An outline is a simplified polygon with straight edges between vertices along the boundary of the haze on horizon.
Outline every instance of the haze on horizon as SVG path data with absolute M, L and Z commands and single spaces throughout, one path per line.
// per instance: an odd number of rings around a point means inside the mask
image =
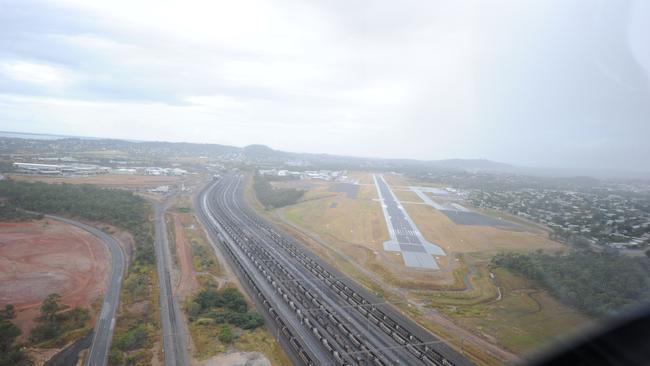
M 0 13 L 0 130 L 133 139 L 214 143 L 241 146 L 257 143 L 288 151 L 427 160 L 451 158 L 484 158 L 518 165 L 568 168 L 650 171 L 650 83 L 650 3 L 640 0 L 518 1 L 514 0 L 445 2 L 441 1 L 320 1 L 316 2 L 247 0 L 235 2 L 187 1 L 159 1 L 3 0 Z

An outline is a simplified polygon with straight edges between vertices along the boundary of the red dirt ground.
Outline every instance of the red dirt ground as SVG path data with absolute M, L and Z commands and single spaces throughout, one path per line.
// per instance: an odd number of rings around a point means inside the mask
M 33 318 L 39 315 L 39 307 L 43 299 L 52 292 L 62 295 L 61 303 L 72 307 L 77 306 L 90 307 L 95 300 L 103 294 L 110 268 L 109 255 L 102 242 L 92 235 L 76 227 L 56 221 L 46 219 L 37 221 L 21 223 L 0 223 L 0 306 L 11 303 L 16 307 L 17 313 L 16 323 L 23 332 L 22 337 L 26 337 L 33 326 Z
M 171 214 L 174 224 L 176 250 L 180 269 L 180 275 L 181 277 L 175 292 L 176 292 L 184 298 L 190 295 L 199 288 L 194 271 L 192 257 L 192 248 L 185 234 L 184 228 L 178 215 L 176 214 Z

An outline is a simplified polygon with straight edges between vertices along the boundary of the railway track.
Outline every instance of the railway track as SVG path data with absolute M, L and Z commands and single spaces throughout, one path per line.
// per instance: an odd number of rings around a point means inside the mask
M 187 347 L 186 333 L 181 315 L 181 310 L 177 300 L 174 297 L 170 272 L 172 265 L 170 257 L 171 256 L 168 236 L 164 216 L 169 204 L 169 200 L 164 203 L 155 205 L 155 244 L 157 269 L 160 285 L 160 295 L 161 313 L 163 336 L 163 357 L 165 366 L 188 366 L 190 363 Z
M 265 316 L 277 331 L 284 346 L 290 350 L 295 362 L 310 365 L 471 365 L 467 359 L 407 319 L 334 269 L 328 266 L 257 215 L 243 201 L 243 186 L 241 176 L 231 174 L 208 186 L 199 197 L 200 217 L 209 233 L 225 252 L 260 308 L 265 310 Z

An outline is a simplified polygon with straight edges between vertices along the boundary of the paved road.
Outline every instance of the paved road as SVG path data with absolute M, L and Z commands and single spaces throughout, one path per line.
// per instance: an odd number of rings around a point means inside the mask
M 172 267 L 169 242 L 167 233 L 167 229 L 164 218 L 164 214 L 169 206 L 169 200 L 163 203 L 155 205 L 155 246 L 157 262 L 157 269 L 160 286 L 160 298 L 163 338 L 164 366 L 190 366 L 189 358 L 187 350 L 187 339 L 185 326 L 178 301 L 173 295 L 171 281 L 170 270 Z
M 221 181 L 208 187 L 199 198 L 200 216 L 212 238 L 228 252 L 252 298 L 259 301 L 258 308 L 266 310 L 265 315 L 271 314 L 270 326 L 277 325 L 282 332 L 278 338 L 291 356 L 301 355 L 302 364 L 319 365 L 345 364 L 354 365 L 415 365 L 419 364 L 442 365 L 472 365 L 469 361 L 387 305 L 341 273 L 329 266 L 307 250 L 295 244 L 291 238 L 276 229 L 247 207 L 243 199 L 243 185 L 240 175 L 226 175 Z M 309 356 L 305 362 L 304 354 Z
M 57 216 L 49 215 L 45 215 L 45 217 L 70 224 L 80 228 L 92 234 L 102 240 L 110 252 L 112 260 L 112 268 L 107 290 L 104 296 L 104 302 L 98 319 L 95 328 L 91 346 L 86 365 L 89 366 L 103 366 L 107 364 L 108 356 L 111 344 L 115 321 L 116 311 L 119 304 L 119 298 L 122 279 L 125 266 L 125 256 L 119 243 L 111 236 L 94 227 L 69 219 Z

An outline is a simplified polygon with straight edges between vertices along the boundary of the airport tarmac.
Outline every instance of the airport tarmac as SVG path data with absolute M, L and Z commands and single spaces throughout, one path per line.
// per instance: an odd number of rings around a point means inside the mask
M 440 269 L 433 256 L 435 255 L 440 256 L 446 255 L 442 248 L 434 244 L 427 242 L 387 184 L 382 175 L 373 175 L 374 180 L 382 206 L 391 240 L 384 243 L 384 250 L 401 252 L 405 265 L 409 267 L 428 269 Z

